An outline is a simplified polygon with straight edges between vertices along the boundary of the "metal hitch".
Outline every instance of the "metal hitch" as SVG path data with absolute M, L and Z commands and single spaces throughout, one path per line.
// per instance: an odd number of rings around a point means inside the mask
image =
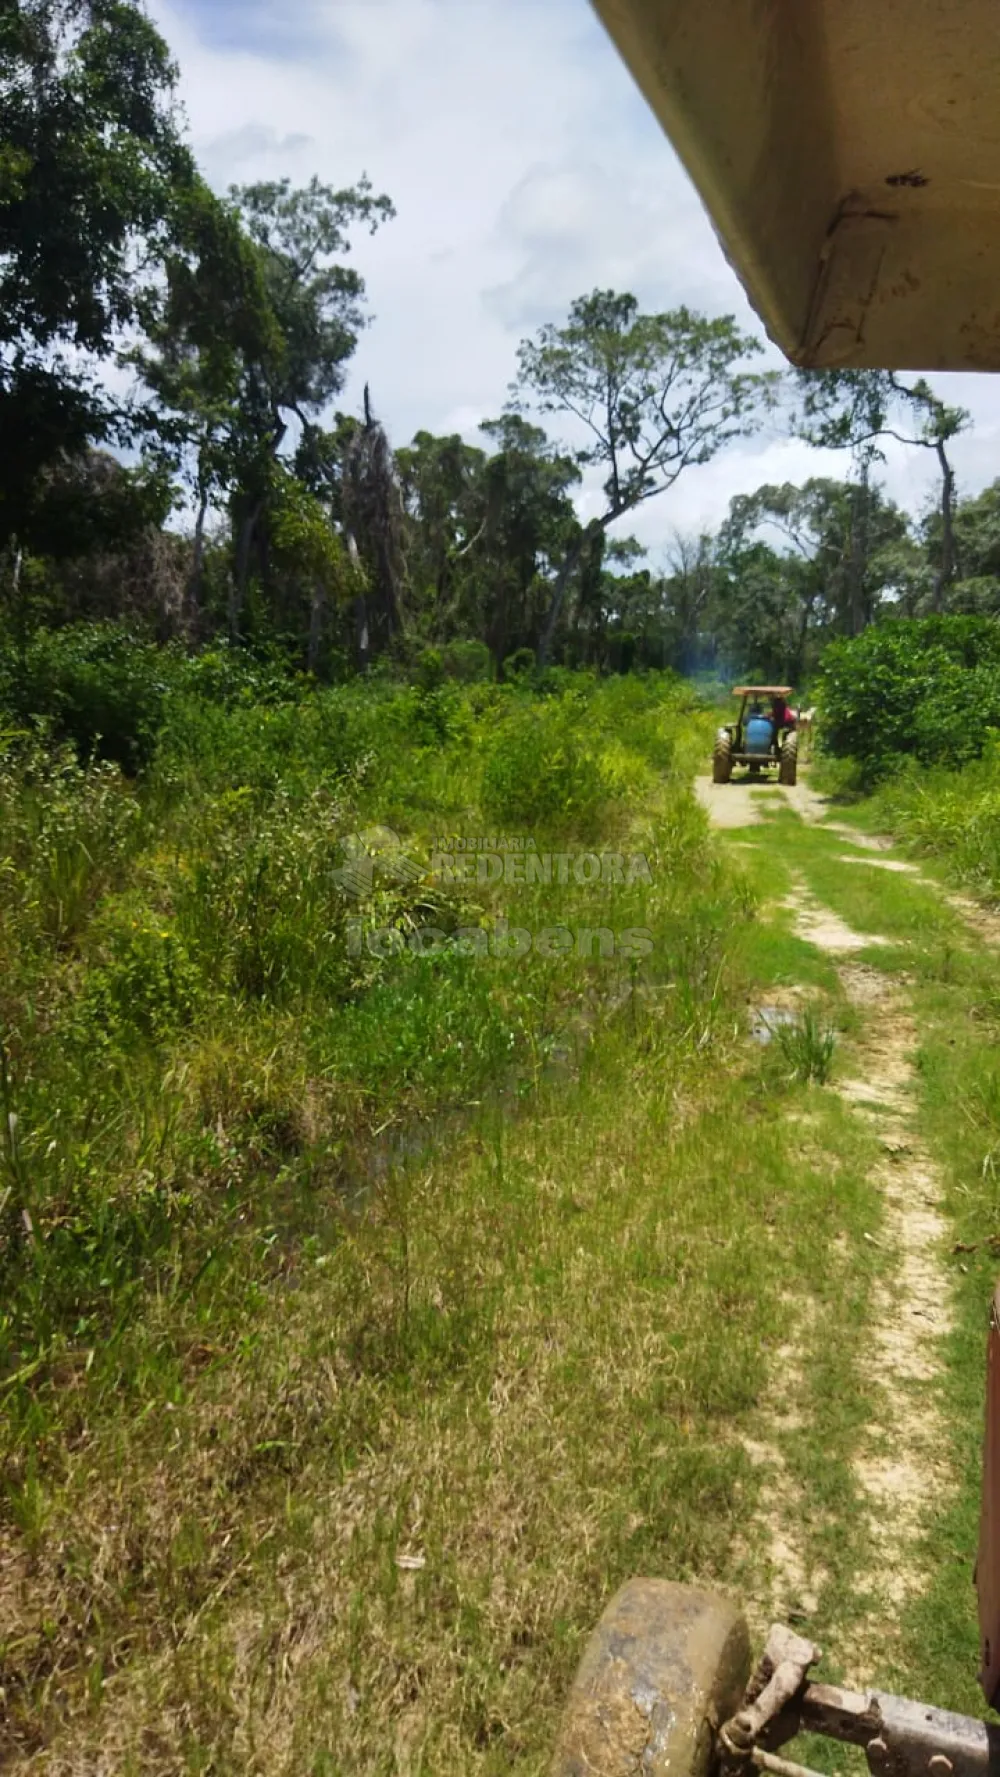
M 854 1692 L 835 1686 L 808 1682 L 808 1672 L 821 1656 L 818 1647 L 778 1624 L 771 1629 L 762 1659 L 748 1686 L 740 1711 L 721 1727 L 717 1737 L 718 1766 L 723 1777 L 746 1777 L 750 1767 L 781 1777 L 816 1777 L 802 1765 L 776 1755 L 777 1750 L 804 1731 L 863 1748 L 872 1777 L 1000 1777 L 1000 1727 L 880 1691 Z

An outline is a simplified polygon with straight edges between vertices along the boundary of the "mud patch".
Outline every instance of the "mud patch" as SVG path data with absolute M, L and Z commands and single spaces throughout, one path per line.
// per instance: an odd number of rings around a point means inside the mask
M 782 1027 L 794 1027 L 798 1022 L 798 1012 L 772 1004 L 758 1007 L 751 1013 L 750 1028 L 750 1039 L 762 1046 L 767 1046 L 771 1044 L 778 1030 Z

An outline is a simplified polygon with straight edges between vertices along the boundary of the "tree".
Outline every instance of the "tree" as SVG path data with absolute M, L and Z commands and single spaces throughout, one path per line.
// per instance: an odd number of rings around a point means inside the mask
M 1000 479 L 988 485 L 978 496 L 961 501 L 958 505 L 955 516 L 957 548 L 965 571 L 972 577 L 989 577 L 1000 580 Z
M 716 541 L 707 534 L 692 536 L 675 531 L 667 549 L 667 571 L 662 580 L 663 617 L 670 660 L 676 669 L 685 673 L 694 670 L 697 663 L 701 627 L 717 588 L 718 570 Z
M 481 550 L 483 589 L 486 601 L 485 635 L 498 671 L 507 655 L 520 646 L 537 647 L 544 610 L 551 597 L 552 576 L 582 534 L 569 492 L 582 479 L 576 462 L 555 446 L 541 427 L 530 424 L 522 415 L 509 411 L 498 419 L 483 422 L 479 430 L 498 448 L 485 467 L 487 519 Z
M 343 606 L 364 595 L 363 576 L 332 527 L 322 504 L 297 477 L 278 465 L 272 497 L 272 545 L 277 561 L 305 584 L 309 607 L 306 665 L 310 674 L 318 671 L 331 598 Z
M 124 354 L 123 362 L 137 369 L 154 402 L 144 417 L 146 428 L 172 456 L 174 469 L 185 477 L 195 498 L 196 518 L 187 596 L 189 617 L 196 628 L 199 615 L 206 521 L 213 498 L 227 494 L 239 469 L 240 397 L 245 365 L 278 356 L 283 340 L 265 289 L 261 259 L 232 206 L 221 201 L 197 178 L 176 205 L 174 234 L 165 257 L 163 283 L 144 299 L 141 312 L 146 342 Z
M 802 436 L 819 447 L 852 448 L 862 463 L 862 474 L 859 482 L 857 527 L 859 536 L 863 534 L 872 461 L 883 458 L 876 441 L 888 437 L 905 444 L 934 450 L 941 474 L 940 513 L 940 549 L 933 595 L 933 611 L 943 611 L 946 595 L 957 571 L 954 528 L 955 479 L 947 449 L 949 442 L 968 426 L 970 417 L 965 410 L 946 406 L 923 378 L 906 385 L 892 371 L 864 370 L 858 371 L 798 372 L 798 385 L 802 400 L 802 412 L 797 424 Z M 902 424 L 910 418 L 917 429 L 900 431 L 895 418 Z
M 797 645 L 785 655 L 785 671 L 794 679 L 800 678 L 808 663 L 811 634 L 856 633 L 874 617 L 882 591 L 900 558 L 890 563 L 887 550 L 901 545 L 907 534 L 906 519 L 878 488 L 865 482 L 851 485 L 828 478 L 812 478 L 803 484 L 764 485 L 749 495 L 734 497 L 721 535 L 723 553 L 732 562 L 762 532 L 775 531 L 788 547 L 780 572 L 774 570 L 789 606 L 789 621 L 795 624 Z
M 173 614 L 175 577 L 172 543 L 161 529 L 173 503 L 172 487 L 163 472 L 147 463 L 128 470 L 109 453 L 86 447 L 42 469 L 33 486 L 31 503 L 24 513 L 20 540 L 8 553 L 9 573 L 0 584 L 0 606 L 20 647 L 39 624 L 57 625 L 83 618 L 115 617 L 125 608 L 133 616 L 168 628 Z M 25 556 L 31 552 L 33 572 L 26 572 Z
M 775 679 L 795 684 L 801 673 L 803 653 L 803 565 L 793 554 L 779 552 L 762 540 L 743 537 L 720 553 L 711 625 L 725 666 L 754 678 Z
M 128 436 L 128 416 L 98 380 L 97 370 L 137 311 L 143 289 L 153 277 L 170 231 L 175 198 L 193 178 L 193 163 L 178 134 L 172 103 L 174 71 L 165 45 L 135 0 L 24 0 L 0 14 L 0 524 L 0 547 L 26 535 L 38 478 L 47 467 L 83 451 L 88 443 Z
M 495 482 L 486 478 L 486 451 L 467 444 L 456 434 L 441 438 L 421 429 L 409 446 L 396 451 L 396 463 L 405 518 L 405 552 L 410 601 L 419 619 L 426 616 L 432 639 L 443 639 L 452 624 L 468 633 L 479 628 L 476 596 L 466 597 L 475 582 L 475 567 L 469 556 L 484 537 L 490 513 L 490 492 Z
M 580 529 L 568 491 L 581 480 L 574 460 L 557 450 L 542 429 L 514 412 L 483 422 L 479 430 L 494 448 L 490 453 L 467 444 L 457 435 L 445 439 L 419 432 L 411 446 L 396 453 L 406 520 L 407 583 L 410 608 L 431 641 L 474 636 L 488 644 L 497 669 L 518 646 L 536 647 L 552 574 Z
M 384 651 L 402 630 L 403 508 L 392 451 L 385 430 L 372 414 L 367 384 L 364 393 L 364 424 L 356 424 L 348 434 L 343 463 L 342 493 L 343 517 L 351 560 L 362 565 L 369 591 L 360 593 L 357 606 L 358 666 L 367 667 L 370 653 Z
M 774 385 L 774 377 L 748 373 L 737 366 L 761 348 L 758 342 L 742 334 L 731 317 L 710 320 L 683 308 L 656 315 L 641 315 L 634 296 L 598 291 L 573 303 L 566 326 L 545 326 L 534 340 L 521 343 L 511 405 L 519 413 L 527 408 L 574 417 L 591 437 L 575 454 L 576 463 L 604 471 L 604 507 L 571 545 L 556 576 L 539 650 L 540 665 L 547 659 L 569 579 L 595 534 L 605 532 L 618 518 L 671 487 L 687 467 L 709 461 L 727 442 L 753 429 L 759 408 Z
M 314 178 L 306 188 L 293 189 L 288 179 L 231 189 L 231 198 L 260 256 L 263 284 L 277 327 L 277 346 L 244 358 L 235 421 L 227 443 L 233 467 L 232 513 L 235 548 L 233 631 L 239 630 L 252 553 L 256 544 L 260 569 L 266 575 L 267 537 L 261 529 L 271 484 L 271 466 L 278 457 L 293 418 L 307 435 L 344 383 L 345 369 L 364 323 L 364 280 L 336 257 L 350 251 L 350 228 L 362 224 L 372 233 L 395 212 L 388 197 L 374 195 L 369 181 L 363 175 L 356 186 L 337 190 Z

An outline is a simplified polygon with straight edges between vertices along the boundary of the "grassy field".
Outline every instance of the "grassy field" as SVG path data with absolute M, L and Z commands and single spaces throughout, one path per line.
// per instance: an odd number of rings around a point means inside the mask
M 926 1572 L 871 1678 L 922 1686 L 937 1703 L 969 1706 L 976 1659 L 969 1578 L 987 1247 L 998 1209 L 990 1165 L 997 1123 L 990 960 L 930 885 L 837 862 L 844 841 L 789 814 L 719 840 L 690 792 L 713 722 L 671 678 L 596 683 L 556 679 L 548 696 L 489 687 L 320 691 L 287 703 L 171 692 L 154 755 L 136 780 L 14 735 L 0 763 L 0 1008 L 3 1042 L 0 1617 L 1 1756 L 18 1771 L 542 1773 L 576 1661 L 610 1591 L 636 1571 L 701 1579 L 740 1597 L 759 1631 L 774 1611 L 810 1628 L 841 1672 L 852 1636 L 875 1645 L 886 1605 L 870 1595 L 876 1546 L 857 1471 L 872 1417 L 862 1378 L 880 1283 L 892 1275 L 875 1132 L 837 1089 L 870 1033 L 833 957 L 803 936 L 783 899 L 797 879 L 856 929 L 886 940 L 870 960 L 907 978 L 920 1025 L 920 1125 L 946 1176 L 949 1211 L 974 1253 L 954 1275 L 957 1315 L 942 1382 L 955 1484 L 911 1559 Z M 749 1039 L 755 1011 L 795 997 L 797 1024 L 765 1045 Z M 454 844 L 500 837 L 534 843 L 492 857 Z

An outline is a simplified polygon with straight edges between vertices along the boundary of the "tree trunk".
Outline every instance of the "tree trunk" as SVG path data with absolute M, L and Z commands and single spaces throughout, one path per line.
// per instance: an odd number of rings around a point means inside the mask
M 594 536 L 603 531 L 610 520 L 593 520 L 582 532 L 565 557 L 554 585 L 543 631 L 537 654 L 537 670 L 543 670 L 547 664 L 559 616 L 570 579 Z
M 370 638 L 368 604 L 366 593 L 361 591 L 354 601 L 353 609 L 355 625 L 355 638 L 357 670 L 362 673 L 367 672 L 370 658 Z M 346 545 L 349 558 L 353 568 L 360 575 L 362 568 L 357 542 L 353 533 L 349 530 L 346 534 Z
M 943 610 L 947 590 L 955 576 L 955 558 L 953 517 L 954 495 L 954 475 L 942 439 L 938 439 L 935 446 L 942 473 L 941 511 L 942 527 L 941 561 L 935 580 L 933 600 L 933 609 L 936 615 Z
M 357 667 L 359 672 L 367 673 L 370 657 L 370 641 L 367 602 L 366 595 L 362 593 L 356 598 L 354 607 Z
M 321 579 L 317 578 L 313 583 L 310 613 L 310 620 L 307 651 L 307 671 L 314 676 L 317 672 L 326 614 L 326 589 Z
M 244 516 L 240 526 L 237 544 L 235 570 L 230 582 L 229 617 L 229 635 L 232 642 L 241 640 L 241 625 L 246 602 L 250 559 L 255 530 L 262 507 L 258 501 Z
M 801 616 L 793 663 L 792 682 L 796 686 L 801 682 L 805 660 L 809 628 L 818 594 L 814 593 L 811 597 L 803 599 Z
M 196 522 L 193 545 L 191 569 L 188 582 L 186 600 L 188 616 L 193 630 L 196 634 L 200 626 L 201 597 L 204 557 L 204 536 L 209 500 L 208 489 L 202 489 Z
M 509 624 L 509 601 L 506 583 L 501 573 L 496 591 L 492 600 L 492 609 L 484 626 L 486 642 L 490 650 L 494 665 L 495 676 L 499 683 L 503 677 L 503 662 L 508 652 Z
M 23 569 L 23 549 L 15 536 L 10 541 L 11 593 L 11 626 L 18 650 L 19 658 L 23 661 L 26 654 L 29 626 L 28 613 L 22 602 L 21 593 Z
M 848 631 L 851 636 L 858 636 L 866 626 L 867 620 L 865 589 L 867 562 L 869 489 L 868 484 L 868 466 L 865 462 L 860 481 L 856 483 L 852 492 L 851 539 L 849 582 Z

